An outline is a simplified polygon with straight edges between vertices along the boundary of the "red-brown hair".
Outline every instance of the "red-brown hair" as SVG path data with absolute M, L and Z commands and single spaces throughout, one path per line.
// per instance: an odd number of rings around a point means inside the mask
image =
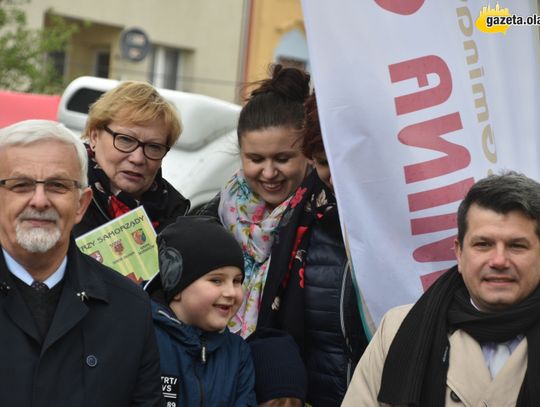
M 312 159 L 314 154 L 320 153 L 325 151 L 322 136 L 315 93 L 314 91 L 306 100 L 304 104 L 305 114 L 305 122 L 303 135 L 302 150 L 303 154 L 309 159 Z

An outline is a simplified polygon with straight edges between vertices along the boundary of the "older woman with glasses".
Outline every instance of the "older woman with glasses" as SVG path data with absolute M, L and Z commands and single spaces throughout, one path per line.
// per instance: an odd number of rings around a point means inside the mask
M 82 138 L 86 141 L 89 158 L 88 180 L 94 194 L 92 202 L 83 219 L 74 229 L 74 235 L 79 236 L 141 205 L 144 207 L 157 232 L 189 210 L 190 203 L 161 176 L 161 164 L 164 157 L 180 136 L 181 124 L 174 107 L 160 96 L 156 89 L 147 83 L 128 81 L 105 93 L 90 107 L 88 119 Z

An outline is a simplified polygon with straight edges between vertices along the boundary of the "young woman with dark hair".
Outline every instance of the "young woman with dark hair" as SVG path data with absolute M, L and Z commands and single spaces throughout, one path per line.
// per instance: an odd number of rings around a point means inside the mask
M 223 225 L 232 232 L 243 248 L 245 261 L 244 300 L 238 312 L 231 322 L 230 329 L 245 337 L 253 332 L 256 326 L 275 233 L 285 210 L 293 198 L 295 192 L 306 176 L 310 168 L 308 160 L 301 152 L 302 132 L 305 118 L 303 104 L 309 93 L 309 74 L 294 68 L 285 68 L 280 65 L 274 65 L 271 77 L 257 83 L 239 117 L 238 136 L 242 167 L 223 188 L 220 195 L 218 214 Z
M 340 221 L 330 172 L 322 138 L 315 96 L 313 93 L 305 102 L 306 118 L 302 142 L 302 150 L 305 156 L 311 160 L 316 171 L 312 171 L 299 188 L 298 199 L 290 204 L 282 219 L 272 252 L 272 260 L 264 289 L 258 323 L 258 327 L 272 327 L 287 331 L 294 338 L 300 349 L 308 375 L 308 385 L 307 402 L 314 406 L 339 406 L 344 396 L 353 371 L 368 342 L 362 326 L 359 310 L 359 301 L 353 285 L 351 268 L 346 253 L 340 226 Z

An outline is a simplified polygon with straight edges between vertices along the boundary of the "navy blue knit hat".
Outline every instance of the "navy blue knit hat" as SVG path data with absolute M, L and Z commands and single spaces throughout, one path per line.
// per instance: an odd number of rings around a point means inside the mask
M 255 369 L 255 387 L 257 402 L 260 404 L 270 400 L 282 398 L 299 398 L 304 404 L 307 391 L 307 375 L 305 367 L 300 355 L 298 346 L 290 335 L 283 331 L 270 328 L 259 328 L 245 340 L 250 345 Z
M 145 286 L 145 290 L 151 294 L 161 289 L 168 304 L 174 297 L 197 279 L 216 269 L 228 266 L 233 266 L 239 268 L 244 276 L 244 262 L 242 250 L 232 234 L 228 231 L 214 218 L 206 216 L 180 216 L 174 223 L 167 226 L 157 237 L 159 260 L 159 273 Z

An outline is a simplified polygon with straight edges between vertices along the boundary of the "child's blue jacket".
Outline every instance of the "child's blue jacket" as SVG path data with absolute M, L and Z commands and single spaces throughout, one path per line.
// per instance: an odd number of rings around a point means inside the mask
M 157 341 L 159 349 L 162 379 L 162 390 L 166 401 L 165 405 L 170 407 L 189 406 L 235 406 L 240 407 L 257 406 L 255 392 L 255 373 L 249 346 L 240 336 L 231 333 L 227 328 L 221 332 L 206 332 L 183 323 L 177 319 L 169 308 L 152 300 L 152 311 Z

